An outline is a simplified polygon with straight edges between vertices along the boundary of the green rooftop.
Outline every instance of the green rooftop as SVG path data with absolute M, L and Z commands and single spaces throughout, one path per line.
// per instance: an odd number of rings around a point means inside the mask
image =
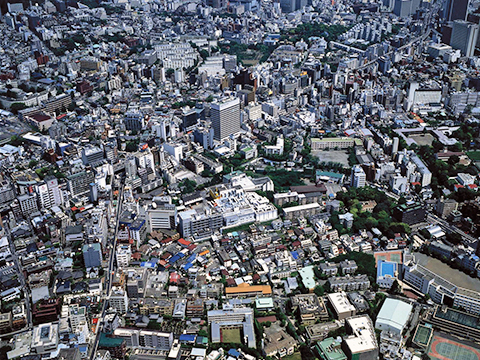
M 229 180 L 233 177 L 235 176 L 239 176 L 239 175 L 243 174 L 243 172 L 238 170 L 234 171 L 232 171 L 232 172 L 223 176 L 225 178 L 223 179 Z
M 415 210 L 423 208 L 422 204 L 421 204 L 417 202 L 413 202 L 415 203 L 406 204 L 408 203 L 402 204 L 397 206 L 398 209 L 402 211 L 408 211 Z
M 304 283 L 305 288 L 310 289 L 314 289 L 316 284 L 315 282 L 313 266 L 307 266 L 298 271 L 302 279 L 303 285 Z
M 327 338 L 322 341 L 317 342 L 317 349 L 321 359 L 326 360 L 346 360 L 347 356 L 344 353 L 341 348 L 341 343 L 336 340 L 337 339 L 331 338 Z
M 273 298 L 258 298 L 255 300 L 256 308 L 258 309 L 273 308 L 274 306 Z
M 333 172 L 318 170 L 317 168 L 316 172 L 316 176 L 326 176 L 328 177 L 341 179 L 345 175 L 338 173 Z

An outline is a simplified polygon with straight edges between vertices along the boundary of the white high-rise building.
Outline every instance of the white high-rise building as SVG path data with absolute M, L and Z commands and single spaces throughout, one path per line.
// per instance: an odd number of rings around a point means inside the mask
M 88 165 L 95 164 L 102 161 L 104 158 L 104 153 L 102 149 L 98 147 L 94 146 L 88 146 L 84 148 L 83 148 L 81 153 L 82 157 L 82 161 L 84 165 Z
M 137 175 L 137 166 L 135 157 L 129 157 L 129 158 L 125 160 L 125 171 L 127 176 L 129 177 L 133 177 Z
M 240 100 L 237 98 L 233 99 L 228 99 L 221 102 L 211 104 L 211 118 L 212 126 L 214 130 L 214 135 L 215 139 L 220 140 L 224 139 L 233 134 L 237 133 L 241 130 L 240 107 Z
M 109 307 L 116 309 L 120 314 L 123 314 L 127 312 L 128 308 L 128 303 L 129 305 L 127 294 L 123 289 L 117 289 L 113 288 L 112 293 L 109 299 Z
M 360 165 L 356 165 L 352 168 L 351 177 L 351 186 L 356 188 L 363 187 L 366 185 L 366 175 L 364 171 Z
M 154 117 L 155 118 L 150 119 L 150 123 L 152 123 L 152 132 L 159 138 L 165 140 L 176 135 L 177 130 L 177 126 L 173 118 L 163 116 L 158 118 Z
M 135 154 L 135 155 L 137 159 L 137 163 L 140 168 L 151 168 L 153 173 L 155 174 L 155 167 L 154 158 L 153 154 L 149 148 L 148 148 L 144 150 Z
M 120 268 L 125 268 L 129 265 L 132 253 L 130 245 L 120 245 L 122 246 L 118 246 L 116 253 L 117 266 Z
M 86 307 L 82 306 L 79 306 L 79 304 L 69 305 L 69 318 L 72 331 L 72 333 L 75 333 L 82 332 L 87 324 L 86 311 Z
M 58 184 L 58 180 L 55 178 L 47 180 L 42 184 L 37 187 L 37 191 L 40 207 L 45 209 L 49 209 L 54 206 L 59 206 L 63 204 L 63 194 Z
M 394 137 L 393 140 L 392 151 L 392 155 L 395 155 L 398 151 L 399 143 L 399 139 L 398 137 Z

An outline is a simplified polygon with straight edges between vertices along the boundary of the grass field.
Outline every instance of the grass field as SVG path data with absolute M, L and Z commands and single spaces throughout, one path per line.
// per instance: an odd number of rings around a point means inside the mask
M 474 161 L 480 161 L 480 151 L 470 151 L 466 153 L 469 158 Z
M 241 330 L 238 328 L 234 329 L 221 329 L 221 342 L 224 343 L 236 343 L 240 344 L 242 343 L 241 336 Z
M 480 353 L 479 349 L 438 335 L 434 335 L 431 343 L 429 348 L 428 355 L 432 360 L 480 360 Z
M 282 358 L 282 360 L 301 360 L 302 358 L 301 359 L 301 354 L 298 352 L 297 352 L 293 353 L 293 354 Z

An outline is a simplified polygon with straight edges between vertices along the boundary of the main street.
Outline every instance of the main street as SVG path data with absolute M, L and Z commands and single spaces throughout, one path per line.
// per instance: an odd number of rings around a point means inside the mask
M 108 270 L 106 274 L 106 280 L 103 300 L 101 314 L 99 318 L 97 323 L 95 339 L 92 345 L 92 350 L 90 356 L 90 360 L 94 360 L 95 356 L 97 350 L 101 332 L 99 327 L 103 327 L 103 320 L 107 309 L 107 305 L 111 290 L 113 281 L 113 276 L 115 272 L 115 256 L 117 241 L 117 236 L 119 225 L 119 221 L 122 209 L 123 196 L 124 188 L 124 184 L 121 184 L 119 190 L 119 194 L 117 199 L 117 203 L 115 225 L 115 228 L 111 245 L 109 252 Z
M 4 223 L 6 235 L 9 242 L 10 250 L 12 257 L 13 261 L 18 272 L 18 278 L 24 293 L 23 293 L 25 301 L 25 305 L 27 320 L 27 326 L 24 330 L 33 328 L 33 323 L 31 307 L 31 296 L 29 288 L 26 283 L 26 280 L 18 256 L 11 233 L 11 231 L 8 225 Z M 14 332 L 17 333 L 23 331 L 21 330 Z

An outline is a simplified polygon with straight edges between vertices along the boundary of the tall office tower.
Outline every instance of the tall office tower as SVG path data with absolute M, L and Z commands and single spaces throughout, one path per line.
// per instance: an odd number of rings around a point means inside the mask
M 466 20 L 470 0 L 445 0 L 444 8 L 443 13 L 443 18 L 448 22 L 456 20 Z
M 455 20 L 453 23 L 453 27 L 450 45 L 455 49 L 459 49 L 464 56 L 469 57 L 474 56 L 475 44 L 476 46 L 479 30 L 479 25 L 463 20 Z
M 295 11 L 296 4 L 296 0 L 280 0 L 280 6 L 283 13 L 289 13 Z
M 399 139 L 398 137 L 394 137 L 393 140 L 392 151 L 392 155 L 395 155 L 398 151 L 399 143 Z
M 227 1 L 223 0 L 207 0 L 206 5 L 215 8 L 222 8 L 226 6 L 227 5 Z
M 227 99 L 221 102 L 216 103 L 212 103 L 211 108 L 211 118 L 212 126 L 214 130 L 214 139 L 220 140 L 225 138 L 240 131 L 241 130 L 240 107 L 240 102 L 238 98 L 233 99 Z
M 398 16 L 401 17 L 408 17 L 416 12 L 419 8 L 421 4 L 421 0 L 395 0 L 394 5 L 393 13 Z
M 352 168 L 351 177 L 351 186 L 356 188 L 363 187 L 366 185 L 366 175 L 363 169 L 360 165 L 356 165 Z

